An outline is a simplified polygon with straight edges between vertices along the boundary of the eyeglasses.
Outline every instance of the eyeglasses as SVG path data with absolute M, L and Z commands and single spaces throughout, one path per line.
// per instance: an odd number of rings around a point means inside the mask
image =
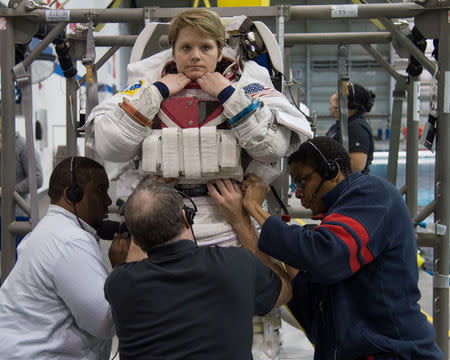
M 303 190 L 306 184 L 310 179 L 311 177 L 317 170 L 314 170 L 306 176 L 300 179 L 300 181 L 296 182 L 294 182 L 293 187 L 293 188 L 295 192 Z

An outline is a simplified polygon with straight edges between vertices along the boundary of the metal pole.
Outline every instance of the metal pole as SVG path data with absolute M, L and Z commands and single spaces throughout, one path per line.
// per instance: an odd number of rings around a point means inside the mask
M 342 20 L 342 18 L 369 19 L 380 17 L 394 18 L 405 17 L 413 17 L 423 12 L 426 9 L 419 5 L 411 3 L 390 3 L 388 4 L 355 4 L 347 5 L 343 4 L 335 5 L 315 5 L 305 6 L 299 5 L 290 7 L 290 15 L 291 19 L 309 19 L 322 20 L 329 19 Z
M 337 32 L 335 33 L 289 33 L 285 34 L 285 45 L 289 46 L 301 44 L 353 44 L 388 43 L 392 41 L 392 36 L 390 32 Z
M 14 190 L 13 197 L 15 202 L 25 213 L 29 218 L 31 214 L 31 209 L 27 202 L 15 191 Z
M 292 80 L 291 76 L 290 49 L 286 48 L 284 43 L 285 29 L 285 22 L 287 15 L 287 7 L 282 4 L 279 8 L 279 12 L 276 18 L 276 28 L 277 38 L 281 53 L 283 57 L 283 67 L 282 71 L 285 75 L 287 79 L 281 78 L 281 92 L 285 94 L 286 88 Z M 284 159 L 280 159 L 277 166 L 282 173 L 282 176 L 275 180 L 273 184 L 274 189 L 278 192 L 279 197 L 284 204 L 287 204 L 288 200 L 289 184 L 289 175 L 286 170 Z M 279 206 L 279 214 L 281 214 L 282 210 Z
M 450 25 L 448 22 L 448 12 L 446 8 L 439 15 L 440 24 L 439 61 L 439 65 L 440 73 L 438 79 L 438 114 L 436 144 L 436 177 L 435 198 L 439 202 L 435 213 L 435 220 L 449 228 L 450 222 L 450 140 L 449 138 L 450 130 Z M 445 359 L 449 359 L 449 343 L 448 339 L 449 323 L 449 245 L 450 232 L 448 229 L 446 234 L 440 237 L 441 239 L 440 245 L 435 250 L 435 268 L 433 286 L 433 293 L 435 306 L 433 311 L 434 323 L 437 335 L 437 342 L 444 354 Z
M 379 52 L 374 49 L 370 44 L 365 43 L 361 43 L 361 45 L 385 70 L 396 80 L 397 80 L 404 75 L 400 75 L 391 65 L 388 61 L 383 58 Z
M 440 241 L 441 236 L 439 235 L 435 235 L 434 233 L 418 232 L 416 234 L 416 241 L 418 246 L 421 247 L 434 247 L 438 245 Z M 434 324 L 434 319 L 433 322 Z
M 285 63 L 286 61 L 284 49 L 285 47 L 284 41 L 285 33 L 285 7 L 281 6 L 279 10 L 280 12 L 278 16 L 276 18 L 276 33 L 279 46 L 281 53 L 284 57 L 283 62 L 283 67 L 282 72 L 286 74 L 286 70 Z M 282 85 L 282 92 L 284 89 L 284 85 Z M 282 84 L 284 84 L 283 78 L 282 80 Z
M 397 79 L 393 94 L 392 116 L 391 120 L 390 129 L 389 152 L 388 165 L 387 180 L 395 186 L 397 181 L 398 158 L 399 146 L 401 130 L 401 124 L 403 101 L 405 99 L 406 91 L 406 77 L 402 76 L 401 78 Z
M 245 12 L 249 18 L 259 20 L 264 17 L 277 17 L 280 15 L 279 6 L 249 7 L 245 7 Z M 178 8 L 173 8 L 153 7 L 148 11 L 151 13 L 151 17 L 152 21 L 156 21 L 167 20 L 171 19 L 179 13 L 192 9 L 188 7 Z M 208 9 L 215 12 L 221 16 L 224 17 L 238 16 L 243 14 L 243 7 L 212 7 Z
M 115 36 L 111 35 L 94 35 L 95 46 L 98 47 L 104 46 L 106 47 L 118 45 L 119 46 L 133 46 L 137 39 L 137 35 L 119 35 Z M 86 42 L 86 36 L 84 33 L 83 35 L 79 34 L 74 34 L 67 37 L 71 42 L 75 41 L 79 41 Z
M 435 209 L 437 202 L 434 198 L 428 205 L 419 212 L 412 218 L 412 222 L 415 224 L 419 223 L 425 219 L 432 213 L 436 210 Z
M 420 81 L 416 78 L 410 77 L 410 81 L 408 85 L 408 98 L 407 121 L 406 157 L 406 184 L 407 186 L 406 201 L 411 217 L 415 216 L 417 210 L 418 192 L 418 138 L 420 114 Z
M 145 15 L 144 8 L 138 8 L 134 9 L 128 8 L 114 8 L 112 9 L 81 9 L 59 10 L 49 10 L 37 9 L 24 14 L 20 14 L 20 16 L 30 17 L 35 22 L 43 23 L 47 22 L 48 11 L 52 11 L 52 18 L 57 21 L 72 22 L 80 22 L 85 23 L 91 20 L 95 23 L 117 23 L 140 22 L 144 23 Z M 8 16 L 18 15 L 14 13 Z M 2 13 L 0 10 L 0 17 Z
M 42 39 L 29 55 L 22 62 L 24 68 L 28 68 L 31 64 L 42 52 L 64 29 L 66 25 L 66 23 L 59 23 L 46 35 L 44 39 Z
M 66 156 L 69 157 L 76 156 L 78 152 L 77 151 L 77 136 L 76 132 L 78 115 L 77 106 L 77 92 L 78 86 L 76 80 L 76 76 L 71 78 L 66 78 Z
M 122 46 L 126 46 L 130 47 L 134 46 L 134 44 L 137 38 L 137 35 L 122 35 L 118 36 L 117 36 L 100 35 L 94 36 L 94 39 L 96 47 L 102 47 L 117 46 L 115 45 Z M 85 36 L 82 40 L 86 40 Z
M 24 221 L 14 221 L 9 225 L 8 229 L 11 233 L 22 236 L 27 234 L 32 231 L 32 226 L 30 222 Z
M 2 167 L 1 178 L 2 193 L 1 200 L 1 240 L 2 244 L 1 257 L 1 277 L 3 282 L 11 271 L 15 263 L 16 252 L 15 243 L 15 236 L 8 230 L 8 226 L 15 220 L 15 209 L 13 197 L 13 193 L 15 190 L 16 180 L 15 165 L 16 167 L 15 144 L 15 122 L 14 109 L 15 105 L 14 88 L 13 68 L 15 60 L 14 26 L 12 18 L 6 18 L 6 28 L 0 31 L 0 39 L 3 49 L 8 49 L 8 51 L 0 51 L 1 70 L 2 116 L 2 150 L 1 163 Z M 12 171 L 6 171 L 9 169 L 15 169 Z
M 306 43 L 305 56 L 305 90 L 306 104 L 311 114 L 311 100 L 312 82 L 311 59 L 311 45 Z M 308 20 L 306 20 L 305 23 L 305 32 L 308 33 L 309 31 L 310 25 Z M 285 34 L 285 44 L 287 44 L 287 36 L 290 34 Z
M 391 3 L 387 4 L 315 5 L 304 5 L 290 6 L 289 9 L 291 19 L 298 19 L 321 20 L 329 19 L 342 20 L 342 18 L 369 19 L 380 17 L 393 18 L 406 18 L 413 17 L 429 9 L 427 9 L 417 4 L 411 3 Z M 107 23 L 144 22 L 146 18 L 146 12 L 150 10 L 143 8 L 134 9 L 120 8 L 115 9 L 82 9 L 60 10 L 52 10 L 52 17 L 56 21 L 79 22 L 88 22 L 90 18 L 95 23 L 103 22 Z M 0 9 L 0 16 L 8 16 L 27 17 L 38 23 L 47 22 L 47 12 L 51 10 L 38 9 L 24 13 L 19 14 L 12 9 Z M 177 14 L 192 9 L 188 7 L 178 8 L 167 8 L 155 7 L 150 9 L 153 19 L 169 19 Z M 250 7 L 246 8 L 251 18 L 272 17 L 278 15 L 278 6 L 270 6 L 268 7 Z M 242 7 L 230 7 L 222 8 L 212 7 L 208 8 L 222 16 L 229 16 L 242 15 Z

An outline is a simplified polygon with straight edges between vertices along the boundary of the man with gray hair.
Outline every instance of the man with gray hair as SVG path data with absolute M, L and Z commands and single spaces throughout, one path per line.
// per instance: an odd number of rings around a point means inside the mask
M 152 180 L 147 176 L 136 188 L 125 204 L 125 220 L 132 239 L 127 262 L 117 266 L 105 282 L 105 296 L 110 304 L 119 339 L 119 349 L 121 359 L 241 359 L 252 359 L 252 316 L 266 314 L 274 307 L 286 303 L 291 297 L 291 286 L 284 271 L 267 258 L 260 259 L 247 249 L 232 247 L 197 247 L 192 229 L 196 208 L 187 207 L 183 201 L 183 195 L 167 184 Z M 247 215 L 238 228 L 241 242 L 254 249 L 257 238 L 255 229 Z M 234 189 L 238 184 L 229 180 L 219 182 L 218 187 Z

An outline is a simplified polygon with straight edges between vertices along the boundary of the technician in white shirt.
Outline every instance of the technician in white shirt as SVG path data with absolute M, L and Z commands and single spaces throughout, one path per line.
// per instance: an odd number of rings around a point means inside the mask
M 56 167 L 51 175 L 48 193 L 51 201 L 47 214 L 36 227 L 22 242 L 18 248 L 18 261 L 0 289 L 0 359 L 109 359 L 114 328 L 109 305 L 104 298 L 103 287 L 108 272 L 102 257 L 95 230 L 107 215 L 107 207 L 112 203 L 107 191 L 110 185 L 104 167 L 92 159 L 81 157 L 65 159 Z M 116 238 L 110 250 L 110 260 L 113 267 L 125 259 L 128 242 Z

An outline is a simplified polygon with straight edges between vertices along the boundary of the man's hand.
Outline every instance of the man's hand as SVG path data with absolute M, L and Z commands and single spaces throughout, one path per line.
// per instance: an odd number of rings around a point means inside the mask
M 206 73 L 197 80 L 197 82 L 200 86 L 204 92 L 208 94 L 217 98 L 221 91 L 231 84 L 229 80 L 219 73 L 215 72 L 213 73 Z
M 262 204 L 266 196 L 269 191 L 269 187 L 254 174 L 249 174 L 245 181 L 242 184 L 242 189 L 245 193 L 243 204 L 248 213 L 257 221 L 261 227 L 270 215 L 262 208 Z
M 269 187 L 254 174 L 249 174 L 242 184 L 242 188 L 245 192 L 244 202 L 244 206 L 248 211 L 247 207 L 254 206 L 261 206 L 263 202 L 269 191 Z
M 185 86 L 189 84 L 192 80 L 186 76 L 186 75 L 182 73 L 177 73 L 179 74 L 168 74 L 159 80 L 159 81 L 163 83 L 168 87 L 169 91 L 169 96 L 175 95 L 176 94 L 185 88 Z
M 108 256 L 110 260 L 111 264 L 113 268 L 126 260 L 128 252 L 130 245 L 130 239 L 122 238 L 119 234 L 115 233 L 110 247 L 108 252 Z
M 215 181 L 219 191 L 215 188 L 213 184 L 209 183 L 207 185 L 208 190 L 211 197 L 216 203 L 225 219 L 233 226 L 240 222 L 248 219 L 248 215 L 243 206 L 243 196 L 238 183 L 230 179 L 220 180 L 221 179 Z

